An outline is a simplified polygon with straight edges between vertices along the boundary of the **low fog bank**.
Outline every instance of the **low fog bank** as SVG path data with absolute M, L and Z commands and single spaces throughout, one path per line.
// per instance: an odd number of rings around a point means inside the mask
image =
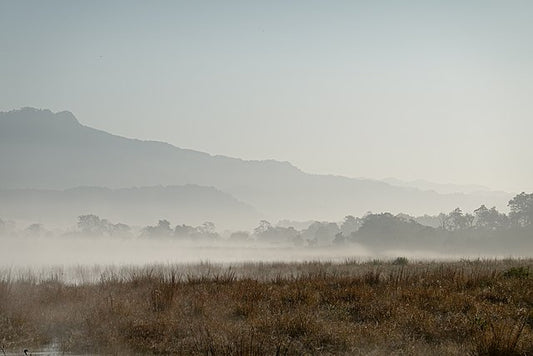
M 204 262 L 230 264 L 254 262 L 294 262 L 317 261 L 343 262 L 347 260 L 367 261 L 372 260 L 388 260 L 403 256 L 411 260 L 447 260 L 489 258 L 530 257 L 533 245 L 528 243 L 527 248 L 505 249 L 486 249 L 481 241 L 477 241 L 477 246 L 448 246 L 444 248 L 428 245 L 411 248 L 397 245 L 390 248 L 383 248 L 352 242 L 340 245 L 318 246 L 297 246 L 287 243 L 246 242 L 218 241 L 203 242 L 185 241 L 162 238 L 153 240 L 138 238 L 131 239 L 123 238 L 103 239 L 86 236 L 74 238 L 63 236 L 53 236 L 44 238 L 28 237 L 22 238 L 2 237 L 2 248 L 0 252 L 0 267 L 35 267 L 59 265 L 63 266 L 86 265 L 132 265 L 155 264 L 195 264 Z
M 221 241 L 207 243 L 187 241 L 178 241 L 166 238 L 154 240 L 140 239 L 97 239 L 85 236 L 74 239 L 62 236 L 46 238 L 24 238 L 20 239 L 6 238 L 2 240 L 2 248 L 0 252 L 1 266 L 20 266 L 79 265 L 96 265 L 167 264 L 194 264 L 203 262 L 220 263 L 273 262 L 300 262 L 312 260 L 330 261 L 341 261 L 352 258 L 367 258 L 371 253 L 362 246 L 355 244 L 348 248 L 335 246 L 316 248 L 299 248 L 286 244 L 268 244 L 264 243 L 244 244 Z
M 378 250 L 369 248 L 357 243 L 318 247 L 297 247 L 287 244 L 271 244 L 258 242 L 245 244 L 225 241 L 219 241 L 208 243 L 185 241 L 178 241 L 166 238 L 154 240 L 117 238 L 113 239 L 96 239 L 87 235 L 74 239 L 63 236 L 44 238 L 23 238 L 3 237 L 0 253 L 0 279 L 6 279 L 41 281 L 62 281 L 68 283 L 97 283 L 107 279 L 124 278 L 161 273 L 165 275 L 176 274 L 177 278 L 183 279 L 207 277 L 214 278 L 231 276 L 238 278 L 253 278 L 259 280 L 270 280 L 281 276 L 288 277 L 312 272 L 314 263 L 329 264 L 335 270 L 339 264 L 352 263 L 370 264 L 372 268 L 379 268 L 382 263 L 397 265 L 431 262 L 470 261 L 483 260 L 499 260 L 511 258 L 527 258 L 526 254 L 468 253 L 459 248 L 444 251 L 416 249 L 400 249 Z
M 327 261 L 342 261 L 348 259 L 366 259 L 404 257 L 418 259 L 447 259 L 489 257 L 531 257 L 533 253 L 533 194 L 520 193 L 509 202 L 510 213 L 506 214 L 482 205 L 471 213 L 464 213 L 460 208 L 434 216 L 413 217 L 405 214 L 369 213 L 361 217 L 347 216 L 340 222 L 316 221 L 297 223 L 285 220 L 275 224 L 262 220 L 253 230 L 219 231 L 214 223 L 208 221 L 196 226 L 181 224 L 173 225 L 167 220 L 160 220 L 155 224 L 142 227 L 137 227 L 110 221 L 95 215 L 83 215 L 78 217 L 76 225 L 69 228 L 59 228 L 51 229 L 42 224 L 23 225 L 13 221 L 0 219 L 0 239 L 2 246 L 0 254 L 0 265 L 7 266 L 69 265 L 74 264 L 135 264 L 158 263 L 197 263 L 203 261 L 222 263 L 233 263 L 267 261 L 293 262 L 314 260 Z

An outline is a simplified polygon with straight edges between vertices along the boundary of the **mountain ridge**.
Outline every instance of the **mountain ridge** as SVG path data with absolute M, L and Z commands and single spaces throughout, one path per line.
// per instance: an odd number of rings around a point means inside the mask
M 9 168 L 0 173 L 0 188 L 30 188 L 63 189 L 81 186 L 99 186 L 113 188 L 125 188 L 134 186 L 177 185 L 193 184 L 215 187 L 256 208 L 272 219 L 325 219 L 338 218 L 348 214 L 360 214 L 370 210 L 377 211 L 401 211 L 412 214 L 433 213 L 451 210 L 458 206 L 471 210 L 482 204 L 504 207 L 509 197 L 493 197 L 488 193 L 464 195 L 459 193 L 451 194 L 441 194 L 391 185 L 383 181 L 330 175 L 308 174 L 286 161 L 267 160 L 259 161 L 236 158 L 180 148 L 165 142 L 140 140 L 123 137 L 82 125 L 71 112 L 53 113 L 49 110 L 26 109 L 0 113 L 0 165 Z M 35 122 L 45 117 L 50 126 L 37 128 Z M 65 118 L 75 118 L 65 125 Z M 20 121 L 34 123 L 20 126 Z

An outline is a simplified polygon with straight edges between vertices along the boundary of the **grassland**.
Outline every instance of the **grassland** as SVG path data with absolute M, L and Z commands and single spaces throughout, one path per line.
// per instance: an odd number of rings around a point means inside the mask
M 533 355 L 533 278 L 530 273 L 533 260 L 502 260 L 443 262 L 411 262 L 399 259 L 391 262 L 370 261 L 363 263 L 348 261 L 344 263 L 253 263 L 230 266 L 209 264 L 130 267 L 57 268 L 39 272 L 3 270 L 0 279 L 0 340 L 7 350 L 37 349 L 52 345 L 60 350 L 77 353 L 126 354 L 230 355 L 372 354 L 425 355 L 429 354 L 464 355 Z

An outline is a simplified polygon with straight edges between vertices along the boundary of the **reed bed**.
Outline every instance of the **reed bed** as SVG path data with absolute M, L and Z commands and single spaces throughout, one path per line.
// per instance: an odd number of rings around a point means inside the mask
M 471 260 L 443 262 L 413 262 L 400 258 L 392 261 L 279 263 L 245 263 L 232 265 L 212 264 L 179 265 L 52 267 L 40 270 L 4 269 L 0 271 L 0 341 L 6 350 L 55 348 L 63 352 L 101 354 L 251 355 L 390 355 L 425 355 L 430 353 L 453 355 L 533 355 L 533 259 Z

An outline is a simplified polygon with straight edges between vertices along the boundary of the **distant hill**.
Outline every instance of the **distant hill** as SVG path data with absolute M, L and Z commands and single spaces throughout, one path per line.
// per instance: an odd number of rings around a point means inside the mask
M 214 187 L 256 208 L 263 217 L 274 221 L 285 218 L 299 220 L 336 220 L 347 214 L 359 215 L 369 211 L 405 212 L 414 215 L 449 211 L 458 206 L 470 211 L 482 204 L 504 208 L 512 195 L 506 196 L 472 193 L 439 194 L 435 192 L 397 186 L 376 180 L 347 178 L 338 176 L 306 174 L 289 163 L 271 160 L 263 161 L 249 161 L 179 148 L 166 143 L 125 138 L 81 125 L 70 112 L 53 113 L 48 110 L 27 108 L 0 114 L 0 189 L 28 188 L 37 189 L 63 189 L 81 186 L 99 186 L 113 188 L 140 186 L 195 184 Z
M 150 187 L 114 189 L 95 187 L 85 187 L 63 190 L 22 189 L 10 190 L 0 190 L 0 216 L 12 219 L 25 220 L 29 222 L 52 222 L 58 224 L 74 224 L 78 215 L 94 214 L 112 221 L 141 225 L 156 224 L 159 219 L 166 219 L 175 224 L 182 224 L 199 225 L 207 221 L 215 222 L 219 228 L 235 228 L 245 225 L 254 226 L 260 217 L 252 207 L 237 200 L 229 195 L 214 188 L 191 185 L 184 186 Z
M 432 190 L 438 193 L 444 194 L 463 193 L 467 194 L 481 192 L 490 192 L 489 188 L 481 185 L 469 184 L 447 184 L 437 183 L 419 179 L 411 181 L 406 181 L 398 179 L 391 177 L 389 177 L 381 180 L 389 184 L 397 186 L 404 187 L 414 188 L 422 190 Z M 491 192 L 494 194 L 501 194 L 505 192 Z

